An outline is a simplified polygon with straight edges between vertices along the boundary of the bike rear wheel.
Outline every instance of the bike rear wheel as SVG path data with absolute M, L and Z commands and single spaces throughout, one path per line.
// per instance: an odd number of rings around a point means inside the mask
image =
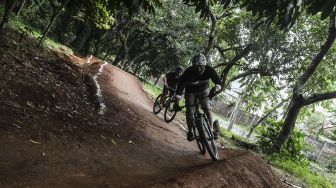
M 163 109 L 162 108 L 160 105 L 161 98 L 163 95 L 164 94 L 160 94 L 156 99 L 153 106 L 153 110 L 154 114 L 156 114 L 161 113 L 159 112 Z
M 173 120 L 175 117 L 177 113 L 178 112 L 174 110 L 174 104 L 172 100 L 169 100 L 167 103 L 164 114 L 164 120 L 168 123 L 172 121 L 173 121 Z
M 208 121 L 203 117 L 201 123 L 198 123 L 198 127 L 200 135 L 205 146 L 206 147 L 209 154 L 211 158 L 215 161 L 219 160 L 219 155 L 218 151 L 214 138 L 214 136 L 210 128 Z
M 197 127 L 195 125 L 193 128 L 193 133 L 195 137 L 196 142 L 201 154 L 205 155 L 206 151 L 205 145 L 203 141 L 203 140 L 200 135 Z

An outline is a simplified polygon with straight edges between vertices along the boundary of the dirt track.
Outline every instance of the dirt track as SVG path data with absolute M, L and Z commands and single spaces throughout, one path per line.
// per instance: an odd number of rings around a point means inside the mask
M 33 188 L 58 187 L 159 187 L 282 187 L 281 183 L 271 170 L 268 164 L 259 157 L 249 151 L 225 150 L 220 151 L 221 161 L 215 163 L 207 156 L 200 155 L 195 143 L 186 141 L 184 131 L 177 125 L 164 123 L 161 118 L 151 112 L 152 101 L 149 99 L 136 78 L 110 65 L 105 66 L 103 74 L 99 78 L 107 110 L 104 115 L 99 115 L 85 94 L 88 84 L 83 77 L 84 73 L 78 67 L 59 58 L 59 55 L 48 58 L 38 53 L 27 51 L 16 53 L 11 52 L 7 49 L 2 49 L 0 64 L 2 68 L 0 74 L 1 85 L 0 94 L 0 151 L 0 187 L 29 187 Z M 87 68 L 93 76 L 99 68 L 101 63 L 94 63 Z

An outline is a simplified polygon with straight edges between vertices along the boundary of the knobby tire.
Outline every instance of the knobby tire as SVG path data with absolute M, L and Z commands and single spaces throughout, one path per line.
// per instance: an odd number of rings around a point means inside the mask
M 154 114 L 156 114 L 161 113 L 159 112 L 163 109 L 159 107 L 160 101 L 163 94 L 160 94 L 156 99 L 153 105 L 153 110 Z
M 212 136 L 212 139 L 207 139 L 211 137 L 211 132 L 209 136 L 209 133 L 205 128 L 204 126 L 207 126 L 205 121 L 206 121 L 202 116 L 202 122 L 197 124 L 201 138 L 210 156 L 214 161 L 218 161 L 219 159 L 219 157 L 217 147 L 213 138 Z
M 168 100 L 166 104 L 167 104 L 165 109 L 164 116 L 164 120 L 168 123 L 170 123 L 175 117 L 177 113 L 178 112 L 174 110 L 174 102 L 173 104 L 172 100 Z

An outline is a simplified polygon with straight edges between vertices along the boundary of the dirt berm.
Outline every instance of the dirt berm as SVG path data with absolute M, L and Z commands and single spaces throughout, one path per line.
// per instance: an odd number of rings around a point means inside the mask
M 109 64 L 105 65 L 102 73 L 97 79 L 102 90 L 103 101 L 106 106 L 105 114 L 99 114 L 99 105 L 94 95 L 95 91 L 92 77 L 100 69 L 102 62 L 95 58 L 84 59 L 73 56 L 66 56 L 61 52 L 55 52 L 48 50 L 42 51 L 32 48 L 35 42 L 30 39 L 25 39 L 22 45 L 15 42 L 16 34 L 11 32 L 7 36 L 7 44 L 0 48 L 0 166 L 0 187 L 51 188 L 62 188 L 73 187 L 77 188 L 134 187 L 266 187 L 282 187 L 281 181 L 272 171 L 269 165 L 258 156 L 248 151 L 223 149 L 220 150 L 221 161 L 213 162 L 209 156 L 204 156 L 199 153 L 195 143 L 186 141 L 184 132 L 181 127 L 174 123 L 167 124 L 162 121 L 162 117 L 154 115 L 151 111 L 152 101 L 146 94 L 137 78 Z

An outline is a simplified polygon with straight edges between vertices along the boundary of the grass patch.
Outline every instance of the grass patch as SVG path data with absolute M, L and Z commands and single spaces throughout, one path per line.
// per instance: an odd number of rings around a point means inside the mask
M 54 41 L 54 40 L 47 38 L 44 42 L 44 43 L 46 46 L 50 46 L 53 49 L 55 49 L 59 51 L 63 51 L 69 54 L 73 54 L 73 53 L 72 49 L 59 43 Z
M 225 139 L 232 139 L 234 137 L 238 138 L 236 139 L 241 139 L 242 141 L 243 137 L 240 136 L 233 133 L 234 132 L 229 131 L 225 128 L 224 127 L 220 127 L 220 136 L 224 138 Z
M 309 165 L 305 164 L 298 163 L 294 161 L 287 159 L 283 159 L 279 157 L 273 156 L 268 158 L 270 162 L 271 160 L 271 164 L 280 168 L 300 179 L 304 181 L 309 187 L 316 188 L 332 188 L 336 186 L 334 183 L 334 185 L 328 180 L 319 173 L 313 172 L 309 167 Z
M 162 88 L 158 87 L 159 86 L 154 85 L 151 83 L 145 80 L 141 80 L 141 82 L 145 91 L 149 94 L 150 97 L 154 99 L 159 95 L 162 93 Z
M 245 138 L 230 131 L 223 127 L 221 127 L 220 134 L 220 135 L 223 139 L 229 141 L 226 143 L 229 148 L 237 149 L 237 148 L 241 149 L 252 150 L 256 152 L 259 152 L 260 150 L 257 145 L 253 143 Z
M 260 135 L 263 129 L 264 128 L 260 125 L 256 127 L 254 131 L 256 134 Z
M 29 37 L 34 38 L 38 40 L 42 37 L 41 31 L 29 26 L 29 24 L 26 24 L 20 17 L 16 17 L 12 16 L 8 24 L 11 29 L 20 31 L 21 32 L 25 32 Z M 52 49 L 60 51 L 63 51 L 69 54 L 73 54 L 73 50 L 47 37 L 46 38 L 44 42 L 44 46 L 46 46 Z M 1 6 L 0 8 L 0 13 L 1 11 Z

